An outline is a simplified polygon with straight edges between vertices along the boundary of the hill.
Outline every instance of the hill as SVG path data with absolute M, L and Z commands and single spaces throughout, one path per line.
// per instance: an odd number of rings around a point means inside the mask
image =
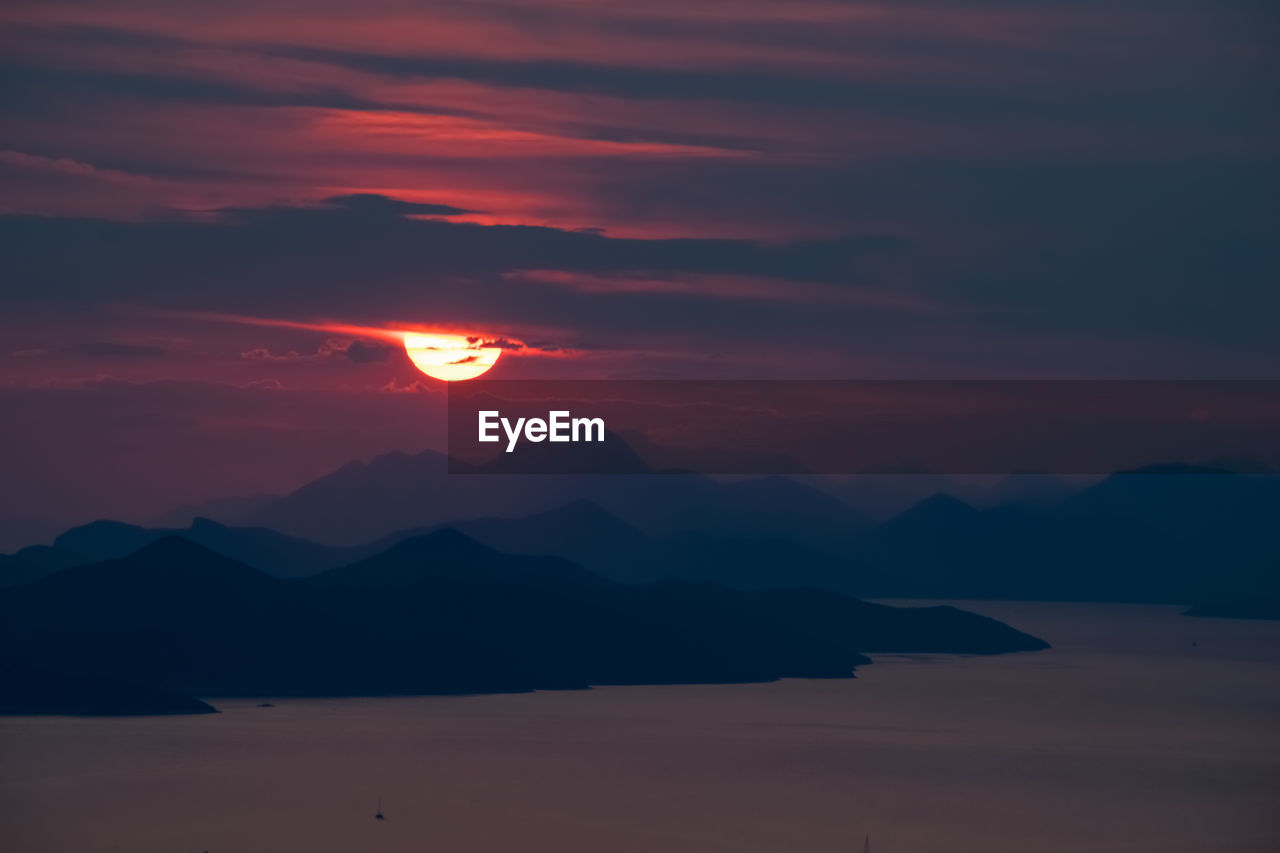
M 7 661 L 0 661 L 0 715 L 136 716 L 216 713 L 215 709 L 202 701 L 170 691 L 91 675 L 47 672 Z
M 69 569 L 21 587 L 0 591 L 0 657 L 32 669 L 137 683 L 194 695 L 347 695 L 490 692 L 587 686 L 591 684 L 756 681 L 787 677 L 847 677 L 866 660 L 858 646 L 982 653 L 1042 648 L 1043 642 L 995 622 L 864 604 L 834 593 L 745 593 L 714 585 L 672 582 L 635 586 L 613 583 L 559 558 L 504 555 L 455 531 L 440 531 L 406 540 L 381 554 L 300 582 L 277 579 L 176 536 L 164 537 L 125 557 Z

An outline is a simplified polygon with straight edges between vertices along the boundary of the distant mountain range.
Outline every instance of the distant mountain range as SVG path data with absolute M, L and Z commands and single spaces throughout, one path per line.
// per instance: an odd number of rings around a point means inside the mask
M 0 557 L 0 585 L 25 582 L 68 566 L 121 556 L 172 533 L 280 578 L 305 577 L 374 556 L 401 541 L 448 525 L 502 552 L 560 557 L 616 580 L 638 582 L 672 578 L 720 583 L 745 589 L 814 585 L 863 597 L 986 598 L 1194 603 L 1280 596 L 1280 476 L 1232 474 L 1220 469 L 1162 466 L 1117 474 L 1080 490 L 1043 476 L 1012 477 L 989 490 L 1012 501 L 982 510 L 940 492 L 876 524 L 841 497 L 854 483 L 824 489 L 805 481 L 773 476 L 726 483 L 697 475 L 449 475 L 445 456 L 390 454 L 366 463 L 352 463 L 281 498 L 254 504 L 243 527 L 197 518 L 186 528 L 143 528 L 104 520 L 67 531 L 52 544 Z
M 776 476 L 727 484 L 695 474 L 621 474 L 599 475 L 547 474 L 448 474 L 448 457 L 429 451 L 414 455 L 386 454 L 366 463 L 353 462 L 241 518 L 238 523 L 266 527 L 296 536 L 337 545 L 359 545 L 400 529 L 430 527 L 474 517 L 519 517 L 549 510 L 580 499 L 591 501 L 650 534 L 662 535 L 693 527 L 719 533 L 768 533 L 830 540 L 871 525 L 868 519 L 835 497 L 791 479 Z
M 1046 648 L 1044 642 L 993 620 L 950 608 L 898 609 L 815 589 L 751 592 L 674 580 L 633 586 L 610 581 L 559 557 L 506 555 L 449 528 L 403 540 L 376 554 L 303 580 L 281 580 L 176 535 L 165 535 L 122 557 L 70 568 L 0 592 L 0 658 L 13 673 L 33 673 L 3 684 L 0 708 L 85 713 L 141 712 L 139 703 L 152 702 L 157 713 L 205 710 L 173 695 L 366 695 L 524 691 L 610 684 L 764 681 L 784 677 L 849 677 L 868 651 L 991 653 Z M 144 685 L 124 694 L 121 685 Z

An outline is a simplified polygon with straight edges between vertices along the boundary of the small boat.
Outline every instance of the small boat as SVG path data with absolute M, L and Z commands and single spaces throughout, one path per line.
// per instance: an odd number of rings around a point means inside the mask
M 379 797 L 377 811 L 375 815 L 375 819 L 380 821 L 385 820 L 381 807 L 381 801 Z

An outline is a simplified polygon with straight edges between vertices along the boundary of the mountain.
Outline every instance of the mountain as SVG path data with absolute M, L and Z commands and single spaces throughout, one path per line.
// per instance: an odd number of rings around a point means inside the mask
M 57 548 L 0 559 L 0 585 L 22 583 L 68 566 L 116 558 L 167 536 L 178 536 L 280 578 L 306 577 L 381 554 L 399 543 L 448 527 L 502 552 L 565 558 L 618 581 L 646 581 L 669 577 L 715 581 L 750 589 L 804 584 L 859 591 L 849 580 L 848 562 L 825 549 L 776 534 L 761 534 L 769 528 L 760 516 L 772 514 L 781 518 L 775 526 L 806 537 L 828 541 L 860 526 L 838 502 L 809 487 L 771 478 L 725 485 L 705 481 L 716 498 L 702 501 L 701 513 L 686 523 L 730 532 L 714 533 L 688 530 L 655 539 L 593 502 L 582 498 L 535 514 L 511 518 L 491 516 L 395 531 L 371 542 L 345 547 L 328 546 L 263 528 L 226 526 L 199 517 L 187 528 L 145 528 L 112 521 L 100 521 L 74 528 L 57 537 Z
M 1129 519 L 1153 526 L 1168 535 L 1184 538 L 1234 540 L 1244 543 L 1263 542 L 1280 545 L 1280 526 L 1275 523 L 1280 514 L 1280 476 L 1235 474 L 1221 469 L 1184 465 L 1163 465 L 1117 473 L 1065 501 L 1062 506 L 1063 515 L 1074 518 L 1104 516 Z
M 931 653 L 943 648 L 952 653 L 987 654 L 1047 649 L 1050 644 L 995 620 L 950 606 L 897 607 L 867 602 L 828 590 L 806 587 L 737 593 L 715 584 L 684 584 L 668 581 L 654 587 L 682 590 L 686 595 L 727 608 L 754 613 L 778 626 L 835 642 L 847 643 L 862 651 L 876 653 Z
M 989 484 L 981 498 L 981 505 L 987 507 L 1006 505 L 1031 506 L 1046 506 L 1056 504 L 1066 500 L 1080 489 L 1066 479 L 1042 473 L 1023 472 L 1008 475 L 1000 478 Z
M 872 578 L 880 585 L 862 591 L 874 597 L 977 598 L 1043 600 L 1180 601 L 1192 593 L 1181 571 L 1170 571 L 1187 557 L 1144 524 L 1111 517 L 1063 518 L 1051 511 L 1015 506 L 978 510 L 947 496 L 935 496 L 853 542 L 847 553 L 859 577 Z
M 0 551 L 4 552 L 13 551 L 33 545 L 48 543 L 57 532 L 65 527 L 65 523 L 60 523 L 50 519 L 8 516 L 10 517 L 0 517 Z
M 490 517 L 456 522 L 451 526 L 470 537 L 501 551 L 516 554 L 538 554 L 558 556 L 576 562 L 596 571 L 604 572 L 624 554 L 643 553 L 651 546 L 650 538 L 639 530 L 591 501 L 579 499 L 547 511 L 515 519 Z
M 20 585 L 87 561 L 83 556 L 76 553 L 44 545 L 37 545 L 21 549 L 12 555 L 0 554 L 0 587 Z
M 360 558 L 376 551 L 376 546 L 335 548 L 259 527 L 229 527 L 204 518 L 195 518 L 187 528 L 146 528 L 115 521 L 96 521 L 67 531 L 55 539 L 55 550 L 66 565 L 77 565 L 124 556 L 164 537 L 177 536 L 278 577 L 299 577 L 313 574 Z
M 180 528 L 191 524 L 194 519 L 208 519 L 227 525 L 243 524 L 253 514 L 281 498 L 276 494 L 263 493 L 249 496 L 232 496 L 176 507 L 151 521 L 148 526 L 160 528 Z
M 847 560 L 820 547 L 807 545 L 782 536 L 726 536 L 686 530 L 651 542 L 645 547 L 615 554 L 612 560 L 597 570 L 619 579 L 636 582 L 674 578 L 718 583 L 741 589 L 769 589 L 799 586 L 816 586 L 849 592 L 864 587 L 861 579 L 855 576 Z
M 467 465 L 454 460 L 453 470 L 489 475 L 501 474 L 600 475 L 629 475 L 657 473 L 619 434 L 606 430 L 602 441 L 569 445 L 547 442 L 522 442 L 518 452 L 509 453 L 499 450 L 483 461 Z
M 738 481 L 724 487 L 728 498 L 715 523 L 702 522 L 689 528 L 732 534 L 767 534 L 792 538 L 810 544 L 822 544 L 834 542 L 871 528 L 870 521 L 839 500 L 820 490 L 786 477 L 771 476 Z
M 388 551 L 307 580 L 283 581 L 176 536 L 165 536 L 124 557 L 69 569 L 0 594 L 0 659 L 66 679 L 90 678 L 194 695 L 345 695 L 494 692 L 607 684 L 757 681 L 786 677 L 847 677 L 866 660 L 858 646 L 983 653 L 1041 648 L 1041 641 L 989 620 L 869 605 L 831 592 L 744 593 L 721 586 L 674 581 L 633 586 L 608 581 L 560 558 L 506 555 L 449 529 L 399 542 Z
M 35 546 L 12 555 L 0 555 L 0 586 L 20 584 L 71 566 L 117 558 L 167 536 L 177 536 L 280 578 L 307 577 L 378 554 L 408 539 L 436 531 L 441 527 L 422 527 L 397 531 L 370 542 L 348 547 L 332 547 L 258 527 L 230 527 L 198 517 L 186 528 L 146 528 L 115 521 L 98 521 L 69 530 L 57 537 L 57 547 Z M 488 517 L 463 521 L 451 526 L 488 545 L 506 552 L 553 555 L 593 565 L 603 564 L 617 553 L 637 551 L 650 545 L 647 536 L 591 502 L 579 500 L 544 512 L 519 518 Z
M 612 579 L 625 582 L 653 581 L 668 578 L 716 582 L 744 589 L 811 585 L 856 592 L 860 584 L 852 577 L 847 560 L 827 550 L 779 535 L 754 535 L 746 521 L 731 525 L 727 516 L 723 526 L 744 530 L 740 536 L 689 530 L 654 539 L 591 501 L 577 500 L 563 506 L 521 518 L 484 518 L 455 522 L 449 526 L 489 546 L 511 554 L 538 554 L 565 558 Z M 796 525 L 816 535 L 827 519 L 808 502 L 800 498 L 791 504 L 808 516 Z M 377 551 L 424 531 L 399 531 L 369 546 Z M 846 529 L 843 510 L 832 511 L 830 534 Z M 820 510 L 831 509 L 825 501 L 817 502 Z M 801 488 L 800 497 L 808 497 L 807 489 Z M 704 516 L 700 522 L 714 527 Z
M 692 529 L 721 534 L 746 533 L 797 537 L 806 541 L 827 541 L 869 527 L 869 520 L 825 492 L 786 478 L 772 476 L 728 484 L 695 474 L 613 474 L 449 473 L 447 456 L 430 451 L 417 454 L 389 453 L 367 462 L 352 462 L 253 513 L 246 523 L 331 545 L 352 546 L 363 544 L 402 530 L 423 530 L 470 519 L 529 516 L 580 500 L 588 500 L 651 536 Z M 627 455 L 625 446 L 608 452 Z
M 694 475 L 449 475 L 439 454 L 392 454 L 367 463 L 353 463 L 275 503 L 270 511 L 319 535 L 377 530 L 375 538 L 335 547 L 262 527 L 228 527 L 200 518 L 184 529 L 147 529 L 115 522 L 96 522 L 58 536 L 52 549 L 32 549 L 0 559 L 0 584 L 24 582 L 74 563 L 116 557 L 172 533 L 279 577 L 302 577 L 359 562 L 410 538 L 450 527 L 501 552 L 563 558 L 618 581 L 641 582 L 669 577 L 753 589 L 812 585 L 866 597 L 983 598 L 1191 603 L 1280 596 L 1280 578 L 1273 569 L 1280 545 L 1280 476 L 1231 474 L 1222 470 L 1175 465 L 1118 473 L 1053 502 L 1045 493 L 982 510 L 943 492 L 926 498 L 877 526 L 812 481 L 773 477 L 724 482 Z M 392 522 L 413 521 L 388 532 Z M 1031 480 L 1055 488 L 1038 475 Z
M 621 436 L 652 470 L 666 472 L 679 471 L 717 474 L 752 473 L 800 474 L 806 472 L 807 468 L 793 456 L 765 451 L 755 451 L 706 446 L 693 448 L 657 444 L 641 431 L 622 431 Z
M 1280 550 L 1280 477 L 1229 474 L 1218 470 L 1175 465 L 1115 474 L 1057 503 L 1043 506 L 1007 505 L 979 511 L 945 495 L 929 499 L 853 541 L 843 553 L 852 563 L 854 576 L 875 581 L 859 593 L 882 597 L 937 597 L 1168 602 L 1175 603 L 1280 595 L 1280 578 L 1273 569 Z
M 452 528 L 443 529 L 404 540 L 384 551 L 349 565 L 327 571 L 308 579 L 314 585 L 375 588 L 412 587 L 431 580 L 448 579 L 476 582 L 523 583 L 594 583 L 603 579 L 571 562 L 554 556 L 506 554 L 485 545 Z
M 496 515 L 517 516 L 548 509 L 576 498 L 535 475 L 449 475 L 447 457 L 432 450 L 413 455 L 398 452 L 381 455 L 368 462 L 353 461 L 252 513 L 246 523 L 331 545 L 353 546 L 372 541 L 396 531 L 436 526 L 460 519 Z
M 863 516 L 881 522 L 897 515 L 931 495 L 955 489 L 955 484 L 946 477 L 931 473 L 921 472 L 908 474 L 879 474 L 865 473 L 843 478 L 831 478 L 815 481 L 816 485 L 834 496 Z
M 131 553 L 160 538 L 163 534 L 140 526 L 118 521 L 102 519 L 72 528 L 55 537 L 53 547 L 68 554 L 77 554 L 89 562 L 117 557 Z
M 7 661 L 0 661 L 0 715 L 42 715 L 121 716 L 195 714 L 217 713 L 215 709 L 202 701 L 170 691 L 91 675 L 47 672 Z

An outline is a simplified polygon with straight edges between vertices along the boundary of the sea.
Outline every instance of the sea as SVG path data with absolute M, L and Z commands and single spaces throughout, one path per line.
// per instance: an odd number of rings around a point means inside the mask
M 370 853 L 399 851 L 594 853 L 858 853 L 866 845 L 876 853 L 1273 852 L 1280 849 L 1280 622 L 1191 618 L 1168 606 L 953 601 L 1052 642 L 1049 651 L 996 656 L 882 655 L 850 680 L 787 680 L 766 684 L 602 687 L 590 690 L 462 697 L 208 700 L 222 713 L 202 716 L 133 718 L 0 717 L 0 850 L 78 853 Z

